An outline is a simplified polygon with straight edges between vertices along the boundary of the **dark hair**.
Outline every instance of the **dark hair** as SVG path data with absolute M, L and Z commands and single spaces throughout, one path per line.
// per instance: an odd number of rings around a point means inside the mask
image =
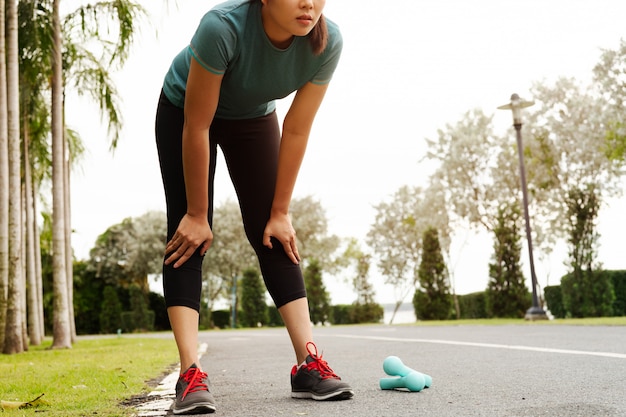
M 308 35 L 310 44 L 312 48 L 315 55 L 319 55 L 324 52 L 328 42 L 328 31 L 326 21 L 324 15 L 320 15 L 318 22 Z

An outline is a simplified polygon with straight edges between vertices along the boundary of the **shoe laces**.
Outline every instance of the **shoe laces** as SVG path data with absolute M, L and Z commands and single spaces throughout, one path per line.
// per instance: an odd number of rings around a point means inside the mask
M 317 370 L 323 380 L 332 378 L 335 379 L 340 379 L 340 377 L 334 373 L 326 361 L 322 359 L 322 355 L 318 355 L 317 346 L 312 342 L 308 342 L 306 345 L 307 350 L 312 361 L 305 365 L 308 370 Z
M 203 381 L 207 378 L 207 374 L 196 367 L 188 369 L 182 376 L 182 377 L 188 384 L 182 395 L 181 400 L 184 400 L 187 394 L 196 392 L 201 391 L 208 390 L 207 384 Z

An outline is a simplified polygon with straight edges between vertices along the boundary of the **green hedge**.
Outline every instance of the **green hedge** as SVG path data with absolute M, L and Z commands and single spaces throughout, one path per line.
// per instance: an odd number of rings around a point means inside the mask
M 486 297 L 485 291 L 481 291 L 464 295 L 459 295 L 458 298 L 460 314 L 460 319 L 472 319 L 487 318 Z
M 617 270 L 613 271 L 596 271 L 591 275 L 576 279 L 570 273 L 561 278 L 561 285 L 549 286 L 545 288 L 544 293 L 547 305 L 553 315 L 558 318 L 573 317 L 618 316 L 626 316 L 626 270 Z
M 563 303 L 561 289 L 561 285 L 554 285 L 545 287 L 544 292 L 544 296 L 547 307 L 552 315 L 556 318 L 566 318 L 566 311 Z
M 596 317 L 611 316 L 613 313 L 613 304 L 615 300 L 615 295 L 612 284 L 609 271 L 582 271 L 578 275 L 570 273 L 562 277 L 561 282 L 561 288 L 563 303 L 565 309 L 568 317 L 580 318 L 585 317 Z

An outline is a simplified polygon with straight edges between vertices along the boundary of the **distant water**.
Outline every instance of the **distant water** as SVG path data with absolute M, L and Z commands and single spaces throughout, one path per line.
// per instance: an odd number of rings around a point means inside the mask
M 416 319 L 413 306 L 411 303 L 403 303 L 400 307 L 395 316 L 392 324 L 416 323 Z M 384 310 L 384 323 L 388 324 L 392 317 L 395 304 L 383 304 Z

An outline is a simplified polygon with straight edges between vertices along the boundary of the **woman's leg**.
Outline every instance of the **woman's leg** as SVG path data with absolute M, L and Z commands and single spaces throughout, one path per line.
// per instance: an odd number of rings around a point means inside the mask
M 168 314 L 180 356 L 181 370 L 185 370 L 195 362 L 199 367 L 197 351 L 198 347 L 198 331 L 200 300 L 202 284 L 202 257 L 198 251 L 178 269 L 170 265 L 163 265 L 163 279 L 164 293 Z M 155 129 L 158 152 L 165 193 L 167 210 L 167 241 L 172 237 L 187 209 L 184 178 L 182 167 L 182 144 L 183 110 L 170 103 L 165 96 L 161 95 L 158 108 Z M 209 184 L 209 210 L 207 214 L 210 224 L 212 216 L 212 180 L 214 176 L 216 148 L 214 144 L 211 148 L 211 160 Z
M 211 138 L 216 140 L 222 150 L 238 197 L 247 236 L 258 257 L 262 274 L 267 288 L 282 316 L 290 336 L 299 363 L 303 361 L 307 355 L 306 344 L 312 341 L 312 334 L 308 306 L 302 273 L 299 265 L 293 264 L 277 240 L 273 242 L 273 250 L 263 246 L 263 233 L 269 218 L 273 199 L 276 179 L 280 141 L 280 132 L 276 113 L 267 116 L 255 119 L 241 121 L 229 121 L 221 120 L 213 125 L 211 131 Z

